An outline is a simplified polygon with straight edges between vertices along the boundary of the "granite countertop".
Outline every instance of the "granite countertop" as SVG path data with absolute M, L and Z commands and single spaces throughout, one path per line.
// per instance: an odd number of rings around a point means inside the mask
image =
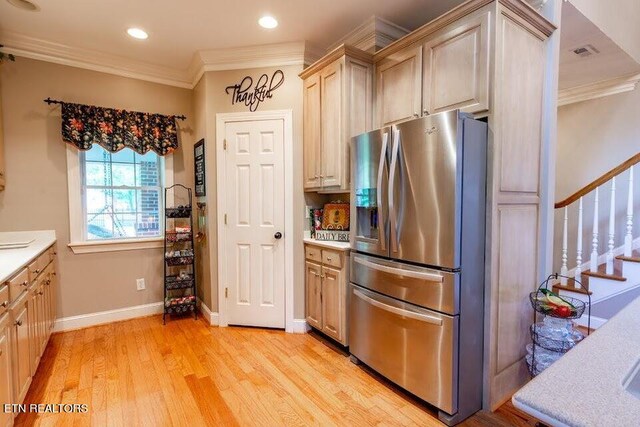
M 3 283 L 34 259 L 56 241 L 55 231 L 51 230 L 45 230 L 41 231 L 2 232 L 0 232 L 0 240 L 4 241 L 17 240 L 22 240 L 22 241 L 34 239 L 34 241 L 24 248 L 12 249 L 0 249 L 0 283 Z
M 342 251 L 346 251 L 351 249 L 349 242 L 322 241 L 307 237 L 303 239 L 304 243 L 312 244 L 318 246 Z
M 514 406 L 553 426 L 640 426 L 640 400 L 625 390 L 623 382 L 640 358 L 640 298 L 637 298 L 601 327 L 517 392 L 512 399 Z

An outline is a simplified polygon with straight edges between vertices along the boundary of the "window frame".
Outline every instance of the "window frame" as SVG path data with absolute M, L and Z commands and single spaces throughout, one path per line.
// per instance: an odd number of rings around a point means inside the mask
M 85 235 L 86 219 L 84 215 L 84 209 L 82 195 L 82 165 L 80 161 L 80 152 L 77 148 L 67 145 L 66 149 L 68 184 L 69 216 L 70 241 L 68 245 L 75 254 L 148 249 L 164 247 L 164 229 L 161 230 L 161 235 L 156 237 L 122 238 L 95 240 L 87 240 Z M 162 187 L 168 187 L 173 185 L 173 153 L 160 157 L 164 172 Z M 166 201 L 168 205 L 173 205 L 173 196 L 170 191 Z

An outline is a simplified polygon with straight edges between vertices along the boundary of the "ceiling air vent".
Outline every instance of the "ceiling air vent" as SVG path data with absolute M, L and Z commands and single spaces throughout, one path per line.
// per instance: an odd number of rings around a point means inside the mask
M 599 53 L 599 49 L 598 51 L 593 45 L 589 44 L 573 49 L 572 52 L 578 56 L 583 57 L 588 57 Z

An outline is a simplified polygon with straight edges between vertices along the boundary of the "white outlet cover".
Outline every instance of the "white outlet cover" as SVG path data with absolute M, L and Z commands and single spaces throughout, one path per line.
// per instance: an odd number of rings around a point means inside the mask
M 143 278 L 136 280 L 137 289 L 138 291 L 147 289 L 146 288 L 145 281 L 145 279 Z

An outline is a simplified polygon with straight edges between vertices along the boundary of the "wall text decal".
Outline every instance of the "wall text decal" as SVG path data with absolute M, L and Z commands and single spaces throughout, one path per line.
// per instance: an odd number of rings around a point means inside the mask
M 274 91 L 284 83 L 284 72 L 276 69 L 270 78 L 267 74 L 262 74 L 253 86 L 253 78 L 249 76 L 245 77 L 237 84 L 226 87 L 225 92 L 232 95 L 232 106 L 236 103 L 243 103 L 248 106 L 250 111 L 256 111 L 260 103 L 268 99 L 272 98 Z

